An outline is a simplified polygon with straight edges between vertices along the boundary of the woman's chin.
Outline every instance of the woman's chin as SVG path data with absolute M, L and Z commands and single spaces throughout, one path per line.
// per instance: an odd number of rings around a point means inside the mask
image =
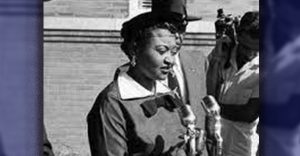
M 166 80 L 167 78 L 167 74 L 162 74 L 157 76 L 157 80 Z

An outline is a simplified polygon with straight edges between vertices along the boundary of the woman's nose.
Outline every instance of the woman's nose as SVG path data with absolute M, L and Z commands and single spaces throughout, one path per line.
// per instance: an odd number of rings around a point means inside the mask
M 164 63 L 168 65 L 174 65 L 175 61 L 175 56 L 169 55 L 170 56 L 166 56 L 164 59 Z

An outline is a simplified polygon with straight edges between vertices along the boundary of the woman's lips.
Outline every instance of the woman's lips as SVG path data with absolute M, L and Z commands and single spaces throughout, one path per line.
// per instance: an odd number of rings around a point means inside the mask
M 161 67 L 161 69 L 162 73 L 167 74 L 171 72 L 172 70 L 172 68 L 170 67 Z

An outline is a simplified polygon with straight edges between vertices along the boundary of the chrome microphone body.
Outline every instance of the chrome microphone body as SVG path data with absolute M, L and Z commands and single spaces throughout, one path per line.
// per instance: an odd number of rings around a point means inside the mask
M 197 152 L 196 149 L 196 127 L 195 123 L 196 121 L 196 117 L 193 112 L 190 105 L 185 104 L 180 107 L 179 106 L 178 112 L 180 116 L 182 125 L 186 127 L 187 131 L 185 135 L 186 142 L 188 147 L 187 155 L 190 156 L 195 156 Z
M 220 107 L 214 97 L 210 95 L 209 95 L 205 97 L 204 97 L 201 103 L 205 110 L 207 114 L 206 119 L 206 127 L 208 135 L 209 136 L 211 136 L 213 140 L 213 146 L 216 148 L 213 148 L 213 150 L 214 156 L 222 156 L 222 148 L 223 140 L 221 136 L 221 123 L 220 118 L 221 120 L 220 111 Z

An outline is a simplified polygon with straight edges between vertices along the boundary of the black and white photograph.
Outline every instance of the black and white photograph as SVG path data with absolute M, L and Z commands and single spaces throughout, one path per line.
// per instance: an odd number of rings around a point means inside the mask
M 260 106 L 259 81 L 259 42 L 260 38 L 259 21 L 259 0 L 98 0 L 88 0 L 84 1 L 68 0 L 43 0 L 43 131 L 43 156 L 189 156 L 259 156 L 259 110 Z

